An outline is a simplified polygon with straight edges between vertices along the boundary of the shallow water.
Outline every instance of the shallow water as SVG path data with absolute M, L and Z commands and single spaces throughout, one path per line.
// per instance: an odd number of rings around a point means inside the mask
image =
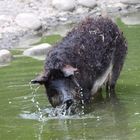
M 117 85 L 116 91 L 118 96 L 118 102 L 100 102 L 95 104 L 91 104 L 83 108 L 78 110 L 76 114 L 72 115 L 68 115 L 63 113 L 57 112 L 58 115 L 56 117 L 54 111 L 48 102 L 45 94 L 43 94 L 45 89 L 41 86 L 33 86 L 31 90 L 30 84 L 28 84 L 30 80 L 34 78 L 36 74 L 40 72 L 43 67 L 43 62 L 26 57 L 16 57 L 10 66 L 0 68 L 0 111 L 1 109 L 0 118 L 0 140 L 67 140 L 140 140 L 140 62 L 140 54 L 139 56 L 140 48 L 140 26 L 126 26 L 119 22 L 119 25 L 123 31 L 128 40 L 129 48 L 128 55 L 124 67 Z

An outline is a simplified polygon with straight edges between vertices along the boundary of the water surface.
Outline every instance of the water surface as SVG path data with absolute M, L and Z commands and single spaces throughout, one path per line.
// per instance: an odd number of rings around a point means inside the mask
M 90 105 L 84 109 L 84 114 L 80 113 L 73 115 L 61 115 L 57 116 L 50 115 L 52 110 L 51 106 L 48 102 L 44 93 L 44 88 L 36 86 L 31 89 L 29 83 L 30 80 L 34 78 L 36 74 L 40 72 L 43 68 L 43 62 L 26 57 L 15 57 L 15 58 L 11 65 L 4 67 L 0 68 L 0 111 L 1 109 L 0 118 L 0 140 L 67 140 L 133 140 L 140 140 L 140 53 L 140 26 L 126 26 L 119 22 L 119 27 L 123 30 L 125 35 L 127 38 L 129 47 L 128 54 L 124 67 L 117 85 L 117 89 L 116 90 L 119 100 L 117 103 L 106 102 L 102 102 L 95 104 Z M 13 54 L 17 55 L 21 51 L 13 51 Z

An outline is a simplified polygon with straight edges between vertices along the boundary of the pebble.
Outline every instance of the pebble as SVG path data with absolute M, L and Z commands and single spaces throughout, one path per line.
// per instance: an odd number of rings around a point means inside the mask
M 39 17 L 32 13 L 20 13 L 22 14 L 18 14 L 16 17 L 15 21 L 18 25 L 22 27 L 27 28 L 34 30 L 35 30 L 41 27 L 41 22 L 39 18 L 37 18 Z
M 52 0 L 52 6 L 59 10 L 66 11 L 70 11 L 74 9 L 76 5 L 76 0 Z

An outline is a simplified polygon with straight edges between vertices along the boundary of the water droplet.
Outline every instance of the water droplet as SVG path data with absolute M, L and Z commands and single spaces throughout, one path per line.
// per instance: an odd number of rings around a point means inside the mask
M 84 115 L 84 112 L 80 113 L 83 115 Z
M 134 115 L 139 115 L 140 113 L 139 112 L 135 112 L 137 113 L 134 113 Z
M 34 104 L 35 101 L 33 97 L 31 100 Z
M 84 100 L 81 100 L 82 104 L 83 106 L 84 104 Z
M 97 118 L 97 121 L 100 121 L 101 120 L 100 116 L 95 117 Z
M 24 100 L 28 99 L 26 98 L 28 97 L 24 97 Z

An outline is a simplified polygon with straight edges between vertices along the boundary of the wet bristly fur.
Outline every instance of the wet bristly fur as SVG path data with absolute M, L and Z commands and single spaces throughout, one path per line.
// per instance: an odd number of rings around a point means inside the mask
M 45 64 L 45 72 L 48 73 L 52 70 L 60 70 L 66 65 L 70 65 L 73 67 L 78 69 L 78 73 L 74 74 L 77 80 L 83 89 L 87 90 L 91 90 L 95 81 L 104 73 L 111 63 L 112 63 L 112 72 L 111 76 L 108 81 L 107 81 L 110 87 L 115 85 L 118 78 L 124 62 L 125 54 L 126 56 L 127 47 L 125 39 L 123 36 L 123 33 L 119 30 L 117 26 L 111 19 L 107 18 L 99 17 L 95 17 L 97 18 L 88 18 L 84 20 L 84 21 L 80 23 L 68 33 L 66 37 L 63 38 L 61 42 L 55 45 L 51 51 L 47 54 L 47 58 Z M 56 71 L 56 76 L 60 77 L 59 76 L 59 71 Z

